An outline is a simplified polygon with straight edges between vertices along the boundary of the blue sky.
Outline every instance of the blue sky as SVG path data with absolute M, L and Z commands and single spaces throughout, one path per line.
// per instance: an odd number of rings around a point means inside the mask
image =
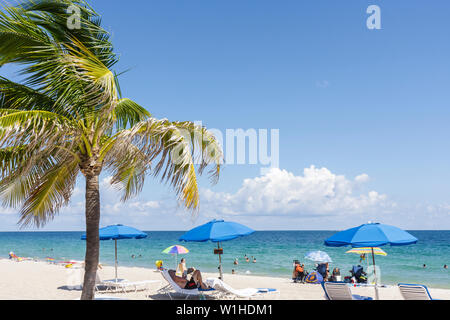
M 211 129 L 280 129 L 280 169 L 262 177 L 259 165 L 225 166 L 220 182 L 214 187 L 202 178 L 202 207 L 196 220 L 190 220 L 189 214 L 178 208 L 169 188 L 150 178 L 141 196 L 126 205 L 116 203 L 117 196 L 105 187 L 102 224 L 129 222 L 148 230 L 186 229 L 216 216 L 243 222 L 258 229 L 340 229 L 373 220 L 390 223 L 410 229 L 450 229 L 450 223 L 450 58 L 448 14 L 450 5 L 448 1 L 350 1 L 190 1 L 117 1 L 95 0 L 90 2 L 103 17 L 103 26 L 110 31 L 117 51 L 122 56 L 117 71 L 130 70 L 120 77 L 123 95 L 138 102 L 160 119 L 200 121 Z M 47 226 L 46 230 L 79 230 L 83 228 L 82 182 L 70 207 Z M 380 5 L 382 30 L 367 30 L 367 7 L 373 4 Z M 17 216 L 11 210 L 5 210 L 0 230 L 16 230 Z M 1 75 L 11 76 L 11 68 L 0 69 Z M 252 191 L 264 198 L 253 200 Z M 289 188 L 294 188 L 298 193 L 290 194 Z M 265 204 L 259 208 L 252 201 Z

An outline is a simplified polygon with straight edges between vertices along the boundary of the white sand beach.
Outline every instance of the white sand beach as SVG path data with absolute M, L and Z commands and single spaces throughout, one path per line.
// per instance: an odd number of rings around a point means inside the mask
M 78 269 L 67 269 L 60 265 L 49 264 L 45 262 L 26 261 L 18 262 L 2 259 L 0 263 L 0 299 L 5 300 L 70 300 L 79 299 L 81 291 L 68 289 L 66 285 L 75 283 L 80 273 Z M 316 285 L 293 283 L 288 277 L 284 278 L 255 276 L 251 275 L 224 274 L 225 282 L 237 289 L 252 287 L 253 288 L 275 288 L 281 292 L 279 296 L 273 295 L 267 297 L 285 300 L 325 300 L 324 294 L 320 285 Z M 160 287 L 167 285 L 160 273 L 153 269 L 143 268 L 119 267 L 119 277 L 130 281 L 151 280 L 161 280 L 160 283 L 152 284 L 148 290 L 128 293 L 107 293 L 108 296 L 138 300 L 148 299 L 155 300 L 168 299 L 168 296 L 157 292 Z M 379 288 L 380 300 L 402 300 L 398 287 L 392 286 L 385 288 Z M 450 290 L 429 288 L 432 298 L 450 300 Z M 367 287 L 352 287 L 352 293 L 361 295 L 374 297 L 374 289 Z M 110 266 L 105 266 L 98 272 L 102 280 L 114 278 L 114 268 Z M 205 273 L 204 278 L 216 277 L 219 275 Z

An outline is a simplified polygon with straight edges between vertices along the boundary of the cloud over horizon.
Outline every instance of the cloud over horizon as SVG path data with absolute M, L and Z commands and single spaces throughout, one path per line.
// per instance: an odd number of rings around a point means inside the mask
M 368 188 L 370 177 L 364 173 L 351 178 L 331 172 L 329 169 L 310 166 L 297 175 L 286 170 L 272 169 L 263 175 L 243 180 L 241 186 L 233 192 L 221 192 L 208 188 L 201 188 L 201 204 L 197 219 L 192 219 L 192 214 L 179 206 L 173 193 L 164 192 L 159 195 L 154 194 L 145 189 L 141 195 L 124 203 L 120 199 L 120 193 L 110 185 L 110 177 L 105 177 L 100 181 L 101 193 L 101 226 L 119 223 L 132 225 L 145 230 L 186 230 L 214 218 L 220 218 L 237 221 L 260 230 L 328 229 L 333 230 L 350 227 L 369 221 L 377 221 L 411 229 L 435 229 L 448 228 L 450 224 L 450 205 L 445 202 L 440 204 L 414 203 L 402 203 L 398 204 L 387 195 Z M 81 186 L 76 188 L 71 203 L 44 229 L 51 230 L 84 230 L 84 190 Z M 16 224 L 19 217 L 16 210 L 3 208 L 0 212 L 2 219 L 1 230 L 17 230 Z
M 376 191 L 370 191 L 366 193 L 357 193 L 361 185 L 369 181 L 369 176 L 365 174 L 358 175 L 355 179 L 351 180 L 342 175 L 336 175 L 326 168 L 318 168 L 312 166 L 304 169 L 303 174 L 298 176 L 285 170 L 273 168 L 265 175 L 251 179 L 245 179 L 240 189 L 234 193 L 214 192 L 209 189 L 202 190 L 202 213 L 208 215 L 226 215 L 230 216 L 243 215 L 268 215 L 285 216 L 289 215 L 308 216 L 338 215 L 342 213 L 360 213 L 372 210 L 388 209 L 395 207 L 395 203 L 389 201 L 387 195 L 381 194 Z

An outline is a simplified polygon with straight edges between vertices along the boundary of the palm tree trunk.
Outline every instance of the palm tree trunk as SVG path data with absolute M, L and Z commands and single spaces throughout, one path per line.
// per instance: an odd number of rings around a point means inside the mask
M 99 179 L 98 175 L 86 175 L 86 195 L 85 193 L 86 201 L 85 205 L 86 225 L 86 244 L 85 267 L 85 271 L 82 295 L 80 300 L 93 300 L 95 296 L 95 286 L 97 270 L 99 262 L 99 233 L 100 211 Z

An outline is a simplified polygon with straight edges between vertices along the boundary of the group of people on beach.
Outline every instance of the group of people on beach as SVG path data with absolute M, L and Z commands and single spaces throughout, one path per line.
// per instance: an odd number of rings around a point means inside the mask
M 329 263 L 320 263 L 315 266 L 314 272 L 320 274 L 324 282 L 330 281 L 331 282 L 341 281 L 342 280 L 340 268 L 335 267 L 330 275 Z M 307 271 L 304 264 L 300 263 L 298 260 L 294 260 L 294 269 L 292 274 L 292 278 L 295 283 L 299 282 L 301 283 L 310 282 L 309 279 L 310 272 Z M 366 281 L 366 274 L 363 269 L 360 265 L 353 267 L 350 271 L 351 277 L 346 277 L 346 281 L 352 281 L 360 283 Z M 314 281 L 318 281 L 313 277 L 311 280 Z

